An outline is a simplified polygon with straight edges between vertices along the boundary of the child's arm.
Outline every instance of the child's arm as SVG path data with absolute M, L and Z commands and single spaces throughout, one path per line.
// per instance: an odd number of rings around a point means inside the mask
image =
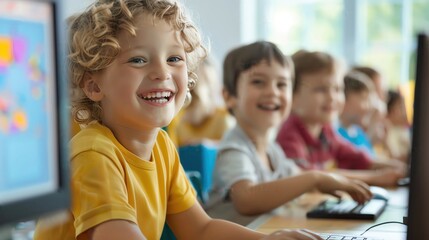
M 343 191 L 348 192 L 357 202 L 364 202 L 370 198 L 371 194 L 367 186 L 361 182 L 351 181 L 337 175 L 329 174 L 318 171 L 308 171 L 296 176 L 285 178 L 279 180 L 256 184 L 246 180 L 239 181 L 232 186 L 230 192 L 230 196 L 236 209 L 242 214 L 251 215 L 264 213 L 272 210 L 311 190 L 316 189 L 324 193 L 332 194 L 337 196 L 336 191 Z
M 372 170 L 358 170 L 338 169 L 334 171 L 339 174 L 348 178 L 355 179 L 362 181 L 370 185 L 374 185 L 386 187 L 391 186 L 396 186 L 398 180 L 404 176 L 404 174 L 392 168 L 384 168 L 386 169 Z
M 321 239 L 318 235 L 307 230 L 283 230 L 275 232 L 267 236 L 261 233 L 249 229 L 234 223 L 223 220 L 211 219 L 204 211 L 197 201 L 193 207 L 181 213 L 175 214 L 167 215 L 167 220 L 168 224 L 173 231 L 177 239 L 216 239 L 229 240 L 244 239 L 248 240 L 257 239 L 265 240 L 284 239 L 297 239 L 308 240 L 313 239 L 317 240 Z
M 406 172 L 406 165 L 404 162 L 397 159 L 389 159 L 380 157 L 376 157 L 373 161 L 371 165 L 371 169 L 383 169 L 390 168 L 395 169 L 399 172 L 407 173 Z
M 274 232 L 268 236 L 228 221 L 211 219 L 204 211 L 197 201 L 195 205 L 184 212 L 167 216 L 168 225 L 172 228 L 177 239 L 217 239 L 230 240 L 243 239 L 250 240 L 254 239 L 269 240 L 282 239 L 286 238 L 292 240 L 296 239 L 305 240 L 321 240 L 321 238 L 316 234 L 307 230 L 288 230 L 286 229 Z M 124 239 L 131 240 L 147 240 L 136 224 L 125 220 L 112 220 L 100 224 L 93 228 L 79 235 L 78 240 L 120 240 Z
M 136 224 L 125 220 L 112 220 L 110 221 L 104 222 L 94 227 L 79 235 L 77 239 L 80 240 L 117 240 L 121 239 L 134 240 L 145 240 L 147 239 Z
M 372 160 L 367 154 L 348 143 L 344 143 L 344 141 L 338 142 L 337 151 L 335 155 L 340 168 L 336 170 L 336 172 L 346 177 L 363 181 L 369 185 L 388 186 L 396 186 L 398 179 L 404 177 L 405 173 L 405 164 L 397 160 L 393 161 L 381 161 L 378 159 Z

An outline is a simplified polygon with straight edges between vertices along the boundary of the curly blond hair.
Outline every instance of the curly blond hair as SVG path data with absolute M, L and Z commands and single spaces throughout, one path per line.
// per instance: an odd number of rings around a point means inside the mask
M 68 20 L 69 26 L 69 74 L 71 93 L 71 104 L 72 116 L 78 123 L 86 124 L 94 120 L 101 121 L 101 114 L 102 110 L 100 104 L 89 99 L 82 90 L 83 80 L 85 73 L 97 72 L 106 68 L 112 63 L 121 50 L 117 37 L 119 31 L 124 30 L 134 36 L 136 36 L 135 17 L 143 13 L 152 15 L 153 20 L 163 20 L 172 26 L 174 30 L 179 31 L 185 46 L 186 58 L 187 58 L 188 78 L 196 80 L 196 74 L 193 72 L 198 64 L 207 55 L 206 50 L 202 43 L 200 35 L 197 29 L 190 19 L 186 16 L 181 6 L 176 1 L 162 0 L 98 0 L 87 8 L 84 12 L 70 17 Z

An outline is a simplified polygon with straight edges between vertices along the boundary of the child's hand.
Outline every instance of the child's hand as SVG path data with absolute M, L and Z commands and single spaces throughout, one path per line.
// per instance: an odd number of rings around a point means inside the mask
M 397 159 L 384 159 L 380 160 L 378 159 L 372 163 L 372 169 L 377 170 L 381 170 L 390 168 L 395 170 L 403 176 L 400 177 L 404 177 L 407 174 L 408 168 L 407 164 L 404 162 Z
M 337 174 L 320 172 L 319 178 L 317 182 L 317 189 L 323 193 L 331 194 L 337 197 L 341 197 L 337 191 L 343 191 L 348 193 L 353 199 L 359 203 L 364 203 L 369 200 L 372 196 L 371 192 L 368 185 L 361 181 L 347 178 Z
M 375 185 L 384 187 L 395 186 L 396 186 L 399 179 L 405 176 L 402 171 L 397 171 L 399 170 L 391 168 L 388 168 L 384 169 L 374 170 L 371 177 L 371 185 Z
M 284 229 L 272 233 L 260 240 L 323 240 L 320 236 L 315 233 L 305 229 L 295 230 Z
M 390 165 L 390 167 L 396 170 L 398 174 L 402 174 L 398 177 L 405 177 L 408 171 L 407 164 L 404 162 L 400 160 L 396 159 L 392 159 L 388 162 Z

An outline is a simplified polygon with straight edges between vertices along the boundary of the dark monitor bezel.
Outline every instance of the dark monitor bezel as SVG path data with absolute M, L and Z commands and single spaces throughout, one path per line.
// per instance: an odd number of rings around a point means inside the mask
M 61 15 L 60 1 L 54 0 L 23 0 L 28 1 L 45 2 L 53 6 L 54 37 L 55 53 L 55 74 L 56 82 L 55 86 L 56 90 L 57 107 L 57 122 L 58 166 L 58 187 L 57 191 L 44 194 L 36 197 L 32 197 L 21 200 L 3 204 L 0 204 L 0 226 L 12 225 L 20 221 L 32 220 L 41 216 L 55 212 L 70 207 L 69 172 L 68 149 L 69 127 L 68 100 L 66 66 L 65 48 L 66 43 L 65 22 Z
M 426 33 L 419 33 L 417 39 L 417 55 L 415 87 L 413 129 L 411 156 L 410 182 L 409 191 L 408 223 L 407 240 L 420 239 L 429 239 L 429 229 L 427 225 L 429 222 L 429 208 L 427 205 L 429 202 L 429 35 Z

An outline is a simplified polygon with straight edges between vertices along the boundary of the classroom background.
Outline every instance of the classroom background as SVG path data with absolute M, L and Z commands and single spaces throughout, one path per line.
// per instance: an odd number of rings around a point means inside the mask
M 203 33 L 204 40 L 209 44 L 211 54 L 217 64 L 218 71 L 221 72 L 221 64 L 226 53 L 231 49 L 239 45 L 263 39 L 274 42 L 287 54 L 292 54 L 299 49 L 316 50 L 326 51 L 339 58 L 349 65 L 359 64 L 372 66 L 381 72 L 386 88 L 399 88 L 406 100 L 408 115 L 411 121 L 414 79 L 416 40 L 417 32 L 429 29 L 429 19 L 426 15 L 429 11 L 429 1 L 425 0 L 254 0 L 180 0 L 187 8 L 192 18 Z M 65 16 L 85 9 L 93 0 L 87 0 L 77 1 L 65 0 Z

